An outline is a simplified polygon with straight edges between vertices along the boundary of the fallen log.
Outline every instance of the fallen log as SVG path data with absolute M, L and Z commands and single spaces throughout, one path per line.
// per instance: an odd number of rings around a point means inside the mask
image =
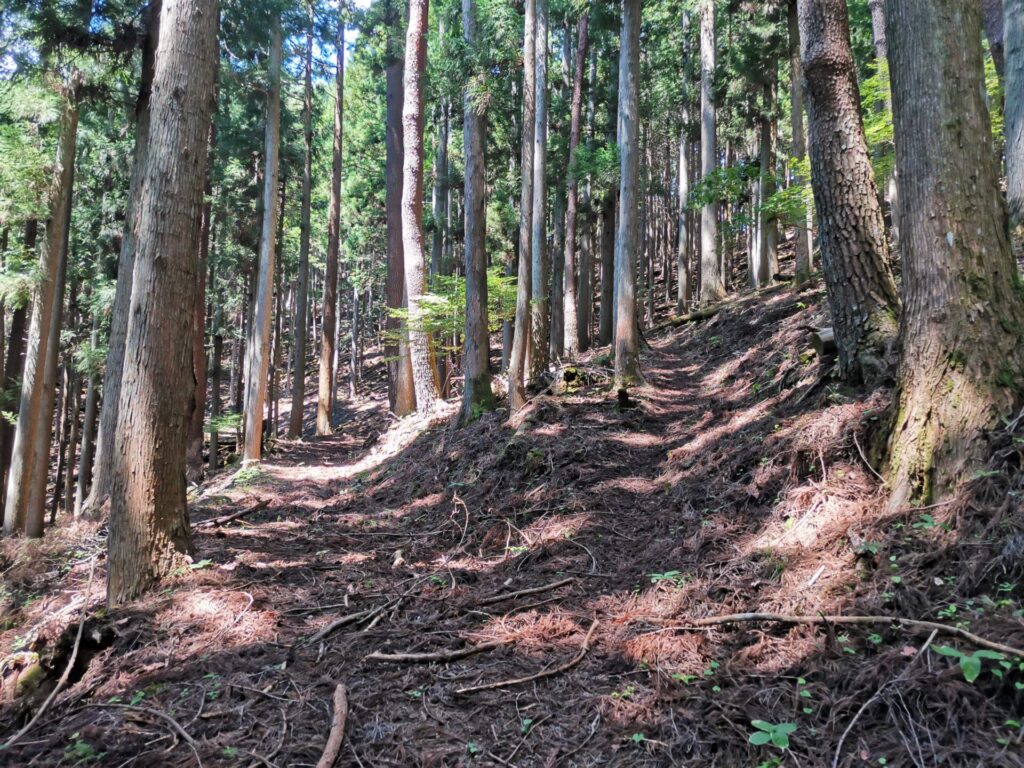
M 227 523 L 241 518 L 266 508 L 270 504 L 270 500 L 266 499 L 236 512 L 210 519 L 196 524 L 193 528 L 219 527 Z

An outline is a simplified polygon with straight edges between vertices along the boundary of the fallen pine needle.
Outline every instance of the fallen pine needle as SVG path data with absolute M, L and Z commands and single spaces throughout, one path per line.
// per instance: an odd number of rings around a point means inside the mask
M 333 768 L 342 748 L 348 711 L 347 689 L 343 683 L 339 683 L 336 687 L 333 698 L 334 712 L 332 725 L 324 752 L 317 764 L 317 768 Z
M 897 624 L 906 627 L 934 630 L 940 633 L 959 637 L 969 641 L 978 646 L 1018 657 L 1024 658 L 1024 650 L 990 640 L 958 627 L 929 621 L 892 616 L 794 615 L 761 613 L 740 613 L 721 616 L 680 620 L 679 625 L 673 628 L 681 630 L 744 622 L 771 622 L 787 624 L 842 625 L 862 625 Z
M 444 651 L 417 653 L 403 653 L 389 654 L 377 652 L 371 653 L 364 657 L 364 661 L 373 661 L 403 663 L 426 663 L 438 661 L 450 661 L 464 658 L 479 653 L 495 649 L 509 644 L 505 641 L 494 641 L 451 651 Z
M 507 687 L 553 676 L 569 670 L 576 665 L 585 657 L 589 650 L 592 637 L 599 623 L 595 617 L 586 635 L 580 650 L 572 659 L 558 666 L 551 668 L 546 668 L 532 675 L 458 689 L 456 693 L 461 694 Z

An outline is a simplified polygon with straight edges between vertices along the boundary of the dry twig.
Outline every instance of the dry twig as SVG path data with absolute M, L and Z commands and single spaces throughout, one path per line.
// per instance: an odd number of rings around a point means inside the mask
M 488 690 L 507 687 L 557 675 L 570 669 L 576 665 L 585 657 L 589 650 L 592 637 L 599 623 L 595 618 L 586 635 L 580 650 L 573 658 L 562 664 L 552 668 L 546 668 L 532 675 L 458 689 L 455 693 L 464 694 L 484 690 Z
M 197 523 L 193 528 L 219 527 L 227 523 L 264 509 L 270 504 L 270 499 L 265 499 L 250 506 L 230 514 L 221 516 Z
M 501 647 L 508 644 L 507 641 L 493 641 L 450 651 L 444 651 L 417 653 L 403 653 L 389 654 L 377 652 L 370 653 L 364 657 L 364 661 L 373 661 L 403 663 L 426 663 L 438 661 L 452 661 Z
M 197 743 L 179 723 L 168 714 L 152 708 L 111 702 L 103 703 L 87 704 L 86 707 L 97 708 L 115 708 L 138 714 L 146 714 L 162 720 L 172 731 L 183 739 L 193 751 L 198 767 L 202 768 L 202 762 L 199 755 Z
M 488 605 L 504 601 L 510 599 L 522 596 L 535 594 L 559 588 L 575 582 L 575 578 L 566 578 L 552 583 L 537 587 L 520 590 L 514 592 L 496 595 L 484 598 L 479 601 L 479 605 Z
M 343 744 L 344 734 L 348 711 L 347 689 L 343 683 L 339 683 L 336 687 L 333 698 L 334 714 L 331 728 L 324 752 L 317 764 L 317 768 L 332 768 L 338 757 Z

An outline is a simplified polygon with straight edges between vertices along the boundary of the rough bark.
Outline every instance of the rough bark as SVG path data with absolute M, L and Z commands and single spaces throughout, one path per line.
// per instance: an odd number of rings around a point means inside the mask
M 91 485 L 98 409 L 99 379 L 97 371 L 91 371 L 88 380 L 83 421 L 79 466 L 73 514 L 76 519 L 82 516 L 84 503 Z M 93 319 L 90 343 L 91 349 L 96 349 L 99 343 L 100 316 L 96 314 Z
M 594 301 L 595 232 L 597 217 L 593 209 L 592 199 L 591 180 L 587 177 L 581 195 L 583 224 L 580 239 L 580 255 L 578 268 L 577 309 L 578 351 L 583 352 L 591 347 Z M 592 47 L 589 62 L 586 139 L 588 148 L 592 149 L 596 115 L 597 52 Z
M 403 155 L 402 111 L 403 101 L 403 61 L 395 55 L 389 62 L 386 71 L 386 187 L 385 194 L 387 249 L 386 304 L 389 309 L 400 309 L 406 305 L 401 207 Z M 399 417 L 412 413 L 416 407 L 411 364 L 406 335 L 398 319 L 389 314 L 386 319 L 385 357 L 388 362 L 389 404 L 392 412 Z M 394 44 L 389 37 L 389 48 Z
M 134 598 L 148 585 L 179 567 L 190 540 L 184 481 L 184 457 L 191 384 L 191 312 L 195 292 L 198 243 L 217 52 L 217 0 L 166 0 L 163 8 L 151 107 L 152 126 L 145 173 L 140 189 L 136 255 L 127 331 L 111 498 L 108 561 L 108 603 L 115 604 Z
M 623 0 L 622 11 L 619 66 L 618 132 L 620 151 L 620 174 L 618 212 L 615 243 L 615 387 L 622 388 L 642 382 L 639 358 L 639 333 L 636 314 L 636 267 L 638 251 L 637 213 L 640 202 L 638 198 L 639 138 L 639 37 L 641 18 L 641 0 Z
M 900 303 L 891 271 L 882 213 L 863 128 L 854 59 L 851 51 L 846 3 L 842 0 L 799 0 L 799 13 L 802 61 L 807 90 L 809 119 L 809 145 L 815 206 L 818 217 L 822 265 L 831 309 L 842 375 L 849 379 L 874 382 L 888 375 Z
M 10 332 L 4 369 L 3 391 L 11 403 L 20 402 L 22 390 L 22 382 L 26 353 L 26 336 L 29 304 L 14 307 L 11 318 Z M 0 438 L 3 442 L 0 446 L 0 497 L 5 503 L 7 483 L 12 456 L 15 426 L 3 418 L 0 422 Z M 27 262 L 34 255 L 38 236 L 38 220 L 31 219 L 26 222 L 24 229 L 24 249 Z
M 162 0 L 153 0 L 146 12 L 146 36 L 143 42 L 140 87 L 135 109 L 136 129 L 132 171 L 125 213 L 125 222 L 118 262 L 115 296 L 111 314 L 111 325 L 102 391 L 103 395 L 93 472 L 94 478 L 92 489 L 86 501 L 84 514 L 97 516 L 110 497 L 117 421 L 123 372 L 125 339 L 136 249 L 137 207 L 143 175 L 146 168 L 151 118 L 150 110 L 157 44 L 160 32 Z
M 462 418 L 465 422 L 494 407 L 489 364 L 489 341 L 487 293 L 487 260 L 485 246 L 486 224 L 486 188 L 484 148 L 486 144 L 486 116 L 482 107 L 473 100 L 473 89 L 467 86 L 464 92 L 464 115 L 463 140 L 465 156 L 464 189 L 465 212 L 464 263 L 466 282 L 466 316 L 463 360 L 464 380 Z M 467 49 L 472 56 L 478 43 L 475 0 L 462 0 L 463 37 Z M 485 74 L 474 68 L 474 79 L 482 78 Z
M 244 418 L 245 441 L 243 451 L 243 462 L 261 461 L 263 441 L 263 418 L 268 378 L 275 271 L 279 196 L 278 191 L 280 145 L 281 85 L 281 30 L 279 21 L 275 21 L 270 47 L 268 66 L 269 81 L 265 109 L 263 214 L 259 246 L 256 287 L 248 342 L 246 346 Z
M 1004 0 L 981 0 L 982 23 L 998 78 L 1003 81 L 1005 77 L 1004 32 Z
M 535 383 L 547 369 L 549 364 L 550 307 L 549 284 L 550 266 L 547 253 L 546 207 L 547 199 L 547 148 L 548 114 L 547 80 L 548 60 L 548 31 L 549 25 L 548 0 L 536 0 L 536 15 L 534 71 L 535 100 L 533 142 L 533 182 L 531 246 L 531 324 L 529 360 L 529 380 Z
M 404 153 L 401 215 L 406 294 L 409 308 L 409 324 L 408 341 L 417 411 L 423 413 L 432 412 L 440 395 L 433 366 L 429 335 L 422 327 L 423 311 L 419 304 L 426 287 L 422 219 L 423 193 L 423 121 L 424 75 L 426 59 L 428 0 L 410 0 L 403 87 L 404 93 L 402 120 Z
M 1005 76 L 1005 117 L 1007 194 L 1013 241 L 1018 255 L 1024 255 L 1024 0 L 1006 0 L 1004 23 L 1006 63 Z
M 700 16 L 701 108 L 701 177 L 705 178 L 717 169 L 716 119 L 714 96 L 714 81 L 716 65 L 716 47 L 715 8 L 713 0 L 703 0 L 699 10 Z M 722 269 L 717 250 L 718 230 L 718 201 L 706 203 L 701 212 L 701 302 L 705 304 L 724 299 L 726 292 Z
M 318 435 L 327 435 L 332 432 L 334 392 L 336 375 L 337 293 L 340 246 L 340 222 L 344 100 L 344 46 L 345 24 L 339 12 L 336 63 L 336 98 L 334 120 L 332 168 L 328 230 L 328 244 L 324 276 L 323 313 L 318 389 L 318 399 L 316 429 Z
M 206 349 L 206 290 L 213 223 L 211 164 L 208 158 L 201 226 L 199 259 L 196 274 L 196 298 L 193 313 L 192 341 L 193 369 L 195 381 L 186 450 L 186 478 L 189 483 L 198 483 L 203 478 L 204 468 L 203 455 L 207 384 Z M 211 120 L 209 146 L 208 151 L 211 157 L 216 143 L 215 123 Z M 216 94 L 214 94 L 214 109 L 216 104 Z
M 520 222 L 519 233 L 516 308 L 512 347 L 508 369 L 508 387 L 510 411 L 516 411 L 526 404 L 524 382 L 525 366 L 531 331 L 531 253 L 533 194 L 533 156 L 535 121 L 535 78 L 533 65 L 536 47 L 536 13 L 535 0 L 524 0 L 524 24 L 521 155 L 520 169 L 521 177 L 521 190 L 519 210 Z
M 304 107 L 303 111 L 304 165 L 301 198 L 300 221 L 300 247 L 296 291 L 296 299 L 292 330 L 292 346 L 294 361 L 292 376 L 291 407 L 289 418 L 288 437 L 294 439 L 302 437 L 304 420 L 306 360 L 309 304 L 309 261 L 311 226 L 312 156 L 312 111 L 313 7 L 310 2 L 308 9 L 309 16 L 306 37 L 306 51 L 304 73 Z
M 580 319 L 578 313 L 576 247 L 579 186 L 579 179 L 574 167 L 581 134 L 582 104 L 584 73 L 587 57 L 589 15 L 585 12 L 580 15 L 577 25 L 577 41 L 570 113 L 569 163 L 564 256 L 564 354 L 570 360 L 574 359 L 581 346 Z M 579 264 L 581 275 L 587 265 Z
M 890 442 L 889 467 L 892 506 L 897 507 L 914 498 L 928 503 L 949 493 L 982 464 L 986 456 L 984 434 L 1020 407 L 1024 374 L 1024 307 L 1017 270 L 1008 245 L 1005 205 L 1000 191 L 998 169 L 991 148 L 991 124 L 984 99 L 979 10 L 971 0 L 886 0 L 886 10 L 901 206 L 904 306 L 900 333 L 901 353 L 894 428 Z
M 797 0 L 790 0 L 788 10 L 788 32 L 791 114 L 792 156 L 798 161 L 803 161 L 806 156 L 806 144 L 804 128 L 804 106 L 803 75 L 800 57 L 800 38 Z M 812 212 L 808 210 L 805 224 L 798 224 L 796 228 L 795 257 L 795 281 L 798 285 L 809 280 L 812 268 L 812 237 L 813 217 Z M 798 174 L 794 174 L 793 184 L 803 186 L 807 181 Z
M 431 253 L 431 275 L 442 275 L 446 241 L 448 237 L 447 226 L 448 212 L 448 174 L 449 108 L 447 102 L 443 101 L 439 106 L 437 142 L 434 165 L 434 182 L 432 192 L 432 209 L 433 225 Z M 439 37 L 443 37 L 444 26 L 443 19 L 440 23 Z
M 42 537 L 45 511 L 45 490 L 53 414 L 56 371 L 55 347 L 59 340 L 67 251 L 67 237 L 70 215 L 79 116 L 77 91 L 80 76 L 73 74 L 61 97 L 62 105 L 57 154 L 48 194 L 49 213 L 39 251 L 38 266 L 39 281 L 34 292 L 17 424 L 13 442 L 4 513 L 4 531 L 6 535 L 22 534 L 32 537 Z

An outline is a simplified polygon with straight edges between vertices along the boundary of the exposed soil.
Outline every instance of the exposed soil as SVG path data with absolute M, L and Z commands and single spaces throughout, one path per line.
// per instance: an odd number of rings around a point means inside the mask
M 225 525 L 196 528 L 194 567 L 129 609 L 102 612 L 103 560 L 88 590 L 89 559 L 103 547 L 103 528 L 67 525 L 40 545 L 6 543 L 3 652 L 36 651 L 55 679 L 62 672 L 84 598 L 91 612 L 72 683 L 30 733 L 2 758 L 8 765 L 315 766 L 330 730 L 332 693 L 339 682 L 348 688 L 349 714 L 339 766 L 830 766 L 1023 766 L 1024 659 L 981 659 L 981 674 L 970 683 L 955 658 L 934 649 L 977 650 L 961 639 L 887 625 L 849 627 L 745 623 L 689 628 L 696 618 L 748 611 L 800 614 L 882 614 L 957 624 L 1004 644 L 1024 648 L 1024 522 L 1020 457 L 1024 425 L 993 436 L 993 465 L 959 498 L 937 507 L 889 512 L 872 463 L 890 396 L 842 388 L 810 350 L 808 328 L 823 322 L 823 292 L 783 287 L 732 301 L 711 319 L 652 335 L 644 361 L 648 383 L 621 409 L 599 350 L 536 398 L 511 425 L 500 411 L 459 430 L 450 411 L 430 422 L 389 420 L 380 399 L 349 404 L 339 436 L 280 444 L 258 471 L 226 472 L 208 482 L 195 502 L 196 523 L 269 499 L 268 507 Z M 8 657 L 0 722 L 8 736 L 27 720 L 26 696 L 10 702 L 14 676 L 31 658 Z M 365 659 L 367 655 L 453 651 L 489 642 L 493 647 L 455 660 L 409 663 Z M 750 743 L 755 721 L 793 725 L 789 750 Z M 530 676 L 534 679 L 490 690 L 459 691 Z M 154 711 L 173 718 L 193 744 Z

